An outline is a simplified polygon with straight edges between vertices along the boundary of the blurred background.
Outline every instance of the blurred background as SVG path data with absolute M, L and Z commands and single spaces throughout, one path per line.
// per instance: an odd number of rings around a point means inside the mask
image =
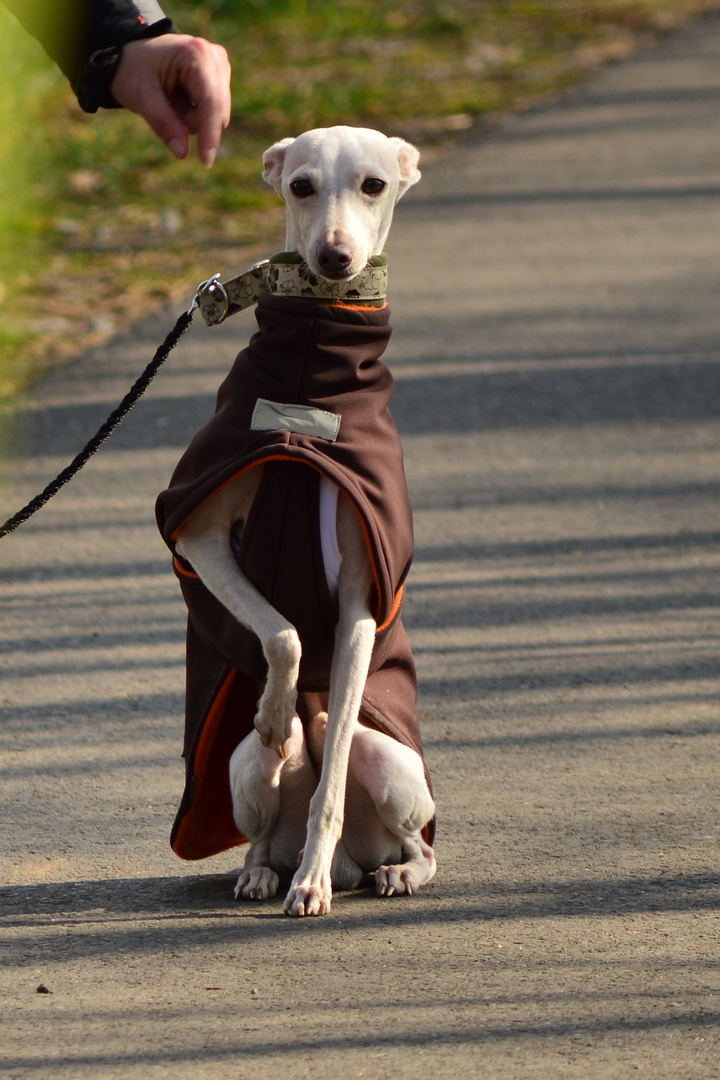
M 720 0 L 620 0 L 533 2 L 476 0 L 280 0 L 168 0 L 162 5 L 180 30 L 224 43 L 232 59 L 234 115 L 215 167 L 209 173 L 193 158 L 177 163 L 138 117 L 117 110 L 86 117 L 55 66 L 2 7 L 0 14 L 0 403 L 44 370 L 110 338 L 154 306 L 186 299 L 197 281 L 219 270 L 225 273 L 283 246 L 282 208 L 273 192 L 260 181 L 260 154 L 274 139 L 316 126 L 345 123 L 376 127 L 418 143 L 426 162 L 460 138 L 490 126 L 507 110 L 525 109 L 565 90 L 602 64 L 623 57 L 690 16 L 720 6 Z

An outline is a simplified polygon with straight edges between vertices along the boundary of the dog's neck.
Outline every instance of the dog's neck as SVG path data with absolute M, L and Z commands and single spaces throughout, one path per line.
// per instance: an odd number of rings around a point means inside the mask
M 223 284 L 214 279 L 198 288 L 197 303 L 207 325 L 216 325 L 235 312 L 254 305 L 262 294 L 279 295 L 322 303 L 340 303 L 383 306 L 387 293 L 387 256 L 383 254 L 373 256 L 361 273 L 347 280 L 330 280 L 315 275 L 298 252 L 282 252 L 254 266 L 248 271 Z

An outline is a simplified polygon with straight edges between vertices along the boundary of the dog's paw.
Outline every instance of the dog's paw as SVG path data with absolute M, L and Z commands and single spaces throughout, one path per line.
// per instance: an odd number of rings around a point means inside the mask
M 304 885 L 297 885 L 293 884 L 284 902 L 283 909 L 286 914 L 295 917 L 315 916 L 324 915 L 330 912 L 332 900 L 332 889 L 328 886 L 310 884 Z
M 258 900 L 264 900 L 272 897 L 276 894 L 279 883 L 278 875 L 270 869 L 265 867 L 255 867 L 240 873 L 234 892 L 235 899 Z
M 297 696 L 297 681 L 301 651 L 299 638 L 295 629 L 283 631 L 265 643 L 264 648 L 269 670 L 265 689 L 260 699 L 254 725 L 264 746 L 277 752 L 280 757 L 284 757 L 286 753 L 285 745 L 291 734 Z
M 275 710 L 259 709 L 254 721 L 254 725 L 257 731 L 263 746 L 268 749 L 274 750 L 282 760 L 288 756 L 288 744 L 292 731 L 292 724 L 295 714 L 295 695 L 292 704 L 289 709 L 279 716 Z
M 378 896 L 412 895 L 421 882 L 416 880 L 416 876 L 413 872 L 413 865 L 409 863 L 404 865 L 382 866 L 374 873 L 376 890 Z

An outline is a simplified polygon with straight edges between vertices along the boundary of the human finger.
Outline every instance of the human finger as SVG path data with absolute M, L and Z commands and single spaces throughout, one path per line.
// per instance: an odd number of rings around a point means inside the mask
M 226 51 L 220 46 L 209 43 L 203 39 L 193 38 L 178 67 L 177 80 L 194 107 L 183 116 L 183 120 L 191 134 L 197 135 L 199 157 L 208 168 L 215 160 L 223 132 L 230 120 L 231 106 L 230 84 L 231 68 Z
M 141 115 L 159 137 L 178 158 L 184 158 L 189 151 L 189 134 L 197 134 L 200 158 L 208 167 L 215 160 L 222 133 L 230 118 L 230 64 L 225 50 L 200 38 L 170 34 L 126 44 L 111 90 L 118 102 Z

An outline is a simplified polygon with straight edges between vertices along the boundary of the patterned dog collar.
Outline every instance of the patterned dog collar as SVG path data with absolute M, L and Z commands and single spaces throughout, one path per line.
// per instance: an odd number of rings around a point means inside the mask
M 256 264 L 248 271 L 222 284 L 218 275 L 198 287 L 194 303 L 199 308 L 207 325 L 217 325 L 233 314 L 255 304 L 262 294 L 271 294 L 329 302 L 340 301 L 344 302 L 383 301 L 387 295 L 387 256 L 383 254 L 372 257 L 364 269 L 353 278 L 336 281 L 322 278 L 312 272 L 297 252 L 283 252 L 265 261 Z

